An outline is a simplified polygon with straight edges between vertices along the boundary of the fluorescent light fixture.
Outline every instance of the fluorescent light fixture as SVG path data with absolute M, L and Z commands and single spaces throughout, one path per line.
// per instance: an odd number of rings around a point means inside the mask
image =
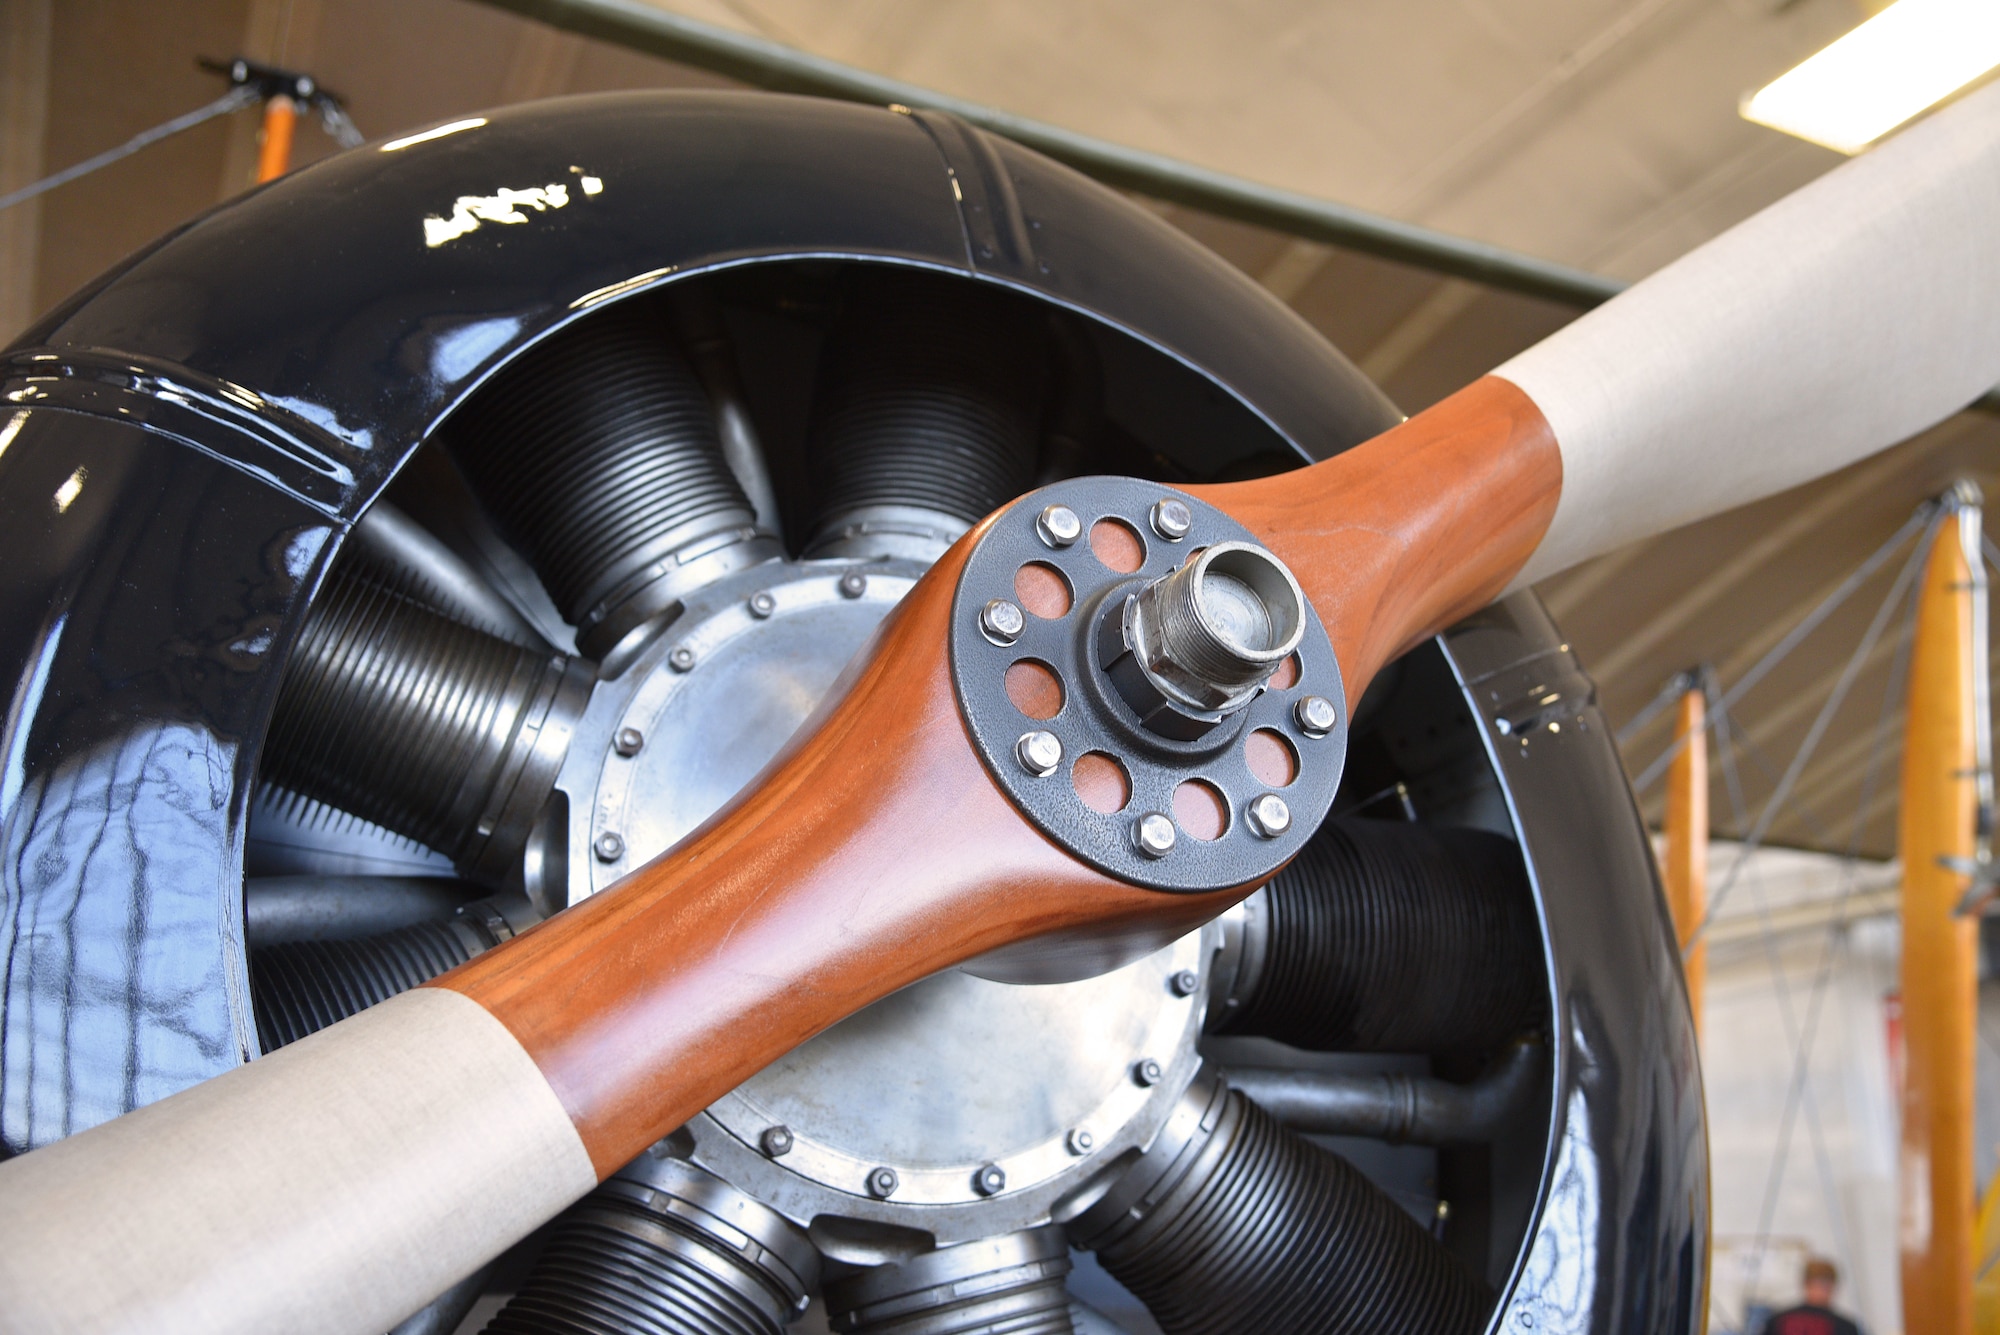
M 381 145 L 379 151 L 386 153 L 399 151 L 417 144 L 434 140 L 456 133 L 486 125 L 488 121 L 483 117 L 475 117 L 452 122 L 405 137 L 389 141 Z
M 1844 153 L 1855 153 L 2000 64 L 2000 0 L 1899 0 L 1745 100 L 1740 113 L 1747 119 Z

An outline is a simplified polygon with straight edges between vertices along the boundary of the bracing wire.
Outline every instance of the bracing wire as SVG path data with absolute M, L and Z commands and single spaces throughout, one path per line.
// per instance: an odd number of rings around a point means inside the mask
M 220 116 L 226 115 L 256 102 L 260 95 L 255 86 L 237 86 L 209 104 L 141 132 L 124 143 L 0 197 L 0 210 L 10 208 L 129 156 L 153 144 Z

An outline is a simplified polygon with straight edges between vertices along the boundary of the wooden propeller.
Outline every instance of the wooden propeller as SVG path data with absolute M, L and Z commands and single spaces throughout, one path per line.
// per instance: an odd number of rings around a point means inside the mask
M 683 1120 L 816 1032 L 911 981 L 1002 946 L 1057 934 L 1173 938 L 1250 888 L 1173 895 L 1124 884 L 1073 859 L 1023 818 L 989 776 L 958 712 L 944 651 L 954 589 L 977 529 L 912 592 L 828 709 L 748 792 L 687 839 L 617 885 L 443 978 L 220 1078 L 0 1167 L 0 1329 L 22 1332 L 380 1332 L 541 1223 Z M 1196 490 L 1255 532 L 1290 566 L 1329 630 L 1352 699 L 1391 657 L 1507 589 L 1627 542 L 1804 481 L 1907 437 L 2000 382 L 2000 86 L 1978 93 L 1736 228 L 1415 419 L 1336 459 L 1282 477 Z

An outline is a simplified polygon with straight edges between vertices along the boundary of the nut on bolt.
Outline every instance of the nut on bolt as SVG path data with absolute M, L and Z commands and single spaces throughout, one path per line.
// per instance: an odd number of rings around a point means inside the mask
M 772 1158 L 779 1158 L 790 1152 L 795 1143 L 794 1135 L 786 1125 L 774 1125 L 765 1129 L 760 1138 L 760 1145 L 766 1155 Z
M 615 832 L 607 831 L 597 836 L 593 843 L 593 850 L 599 861 L 606 863 L 616 863 L 625 853 L 625 845 L 621 836 Z
M 769 618 L 775 612 L 776 602 L 774 595 L 768 591 L 757 591 L 748 600 L 747 606 L 751 615 L 759 619 Z
M 619 756 L 629 758 L 638 754 L 644 745 L 644 736 L 641 730 L 635 727 L 627 726 L 619 728 L 614 737 L 614 749 Z
M 899 1176 L 893 1168 L 883 1166 L 871 1170 L 866 1179 L 866 1185 L 870 1194 L 878 1199 L 887 1199 L 893 1195 L 899 1186 Z
M 1176 498 L 1169 497 L 1156 502 L 1152 507 L 1149 515 L 1151 526 L 1162 537 L 1176 542 L 1186 537 L 1192 526 L 1192 514 L 1186 503 Z
M 696 665 L 696 655 L 691 648 L 683 646 L 675 649 L 669 654 L 668 663 L 676 672 L 688 672 Z
M 1195 970 L 1183 969 L 1173 974 L 1169 980 L 1169 988 L 1176 997 L 1191 997 L 1199 988 L 1199 975 Z
M 1162 1066 L 1156 1059 L 1149 1058 L 1136 1062 L 1132 1070 L 1133 1078 L 1138 1085 L 1149 1088 L 1155 1086 L 1163 1079 L 1164 1073 Z
M 1006 1184 L 1006 1173 L 996 1164 L 989 1163 L 976 1170 L 973 1181 L 974 1190 L 980 1195 L 990 1197 L 1003 1192 Z
M 1065 1139 L 1065 1146 L 1072 1155 L 1082 1156 L 1089 1153 L 1094 1147 L 1095 1142 L 1093 1134 L 1085 1128 L 1079 1127 L 1069 1131 Z
M 1163 858 L 1172 852 L 1176 841 L 1176 828 L 1171 818 L 1160 812 L 1146 812 L 1137 818 L 1132 828 L 1135 847 L 1142 856 L 1155 859 Z
M 859 599 L 867 590 L 867 576 L 855 571 L 850 571 L 842 575 L 838 583 L 838 591 L 844 597 L 851 599 Z
M 1060 740 L 1052 733 L 1045 730 L 1034 730 L 1023 734 L 1016 742 L 1015 754 L 1020 765 L 1029 773 L 1037 777 L 1048 777 L 1057 771 L 1063 758 L 1063 750 Z
M 1335 726 L 1338 720 L 1337 710 L 1332 701 L 1324 696 L 1309 695 L 1298 700 L 1294 708 L 1294 718 L 1301 730 L 1309 737 L 1318 738 L 1327 735 Z
M 1003 646 L 1011 645 L 1017 641 L 1026 627 L 1025 615 L 1020 607 L 1009 600 L 997 598 L 987 602 L 981 610 L 979 621 L 981 631 L 990 641 Z
M 1051 504 L 1040 512 L 1036 520 L 1036 533 L 1048 547 L 1060 549 L 1073 545 L 1082 535 L 1082 526 L 1079 516 L 1070 507 L 1060 504 Z
M 1247 805 L 1246 816 L 1254 832 L 1264 838 L 1275 838 L 1285 833 L 1291 826 L 1291 814 L 1288 806 L 1281 797 L 1273 793 L 1264 793 L 1252 799 Z

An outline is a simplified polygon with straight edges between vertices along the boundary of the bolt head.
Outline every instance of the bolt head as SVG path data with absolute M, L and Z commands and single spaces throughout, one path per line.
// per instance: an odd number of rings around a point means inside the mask
M 1169 980 L 1169 988 L 1175 996 L 1182 997 L 1192 996 L 1199 988 L 1199 976 L 1195 970 L 1180 970 L 1173 974 Z
M 851 571 L 842 575 L 837 586 L 842 596 L 851 599 L 859 599 L 867 590 L 867 577 L 859 572 Z
M 1146 812 L 1138 817 L 1132 828 L 1133 841 L 1139 853 L 1148 858 L 1164 858 L 1173 851 L 1177 836 L 1176 828 L 1171 818 L 1160 812 Z
M 637 755 L 644 745 L 644 736 L 641 730 L 635 727 L 628 726 L 619 728 L 615 735 L 613 745 L 617 754 L 628 758 Z
M 887 1199 L 892 1196 L 899 1186 L 899 1177 L 894 1169 L 885 1166 L 873 1169 L 867 1176 L 866 1185 L 870 1194 L 878 1199 Z
M 616 863 L 625 853 L 625 845 L 621 836 L 615 832 L 607 831 L 597 836 L 592 845 L 595 855 L 599 861 L 606 863 Z
M 1160 1063 L 1155 1059 L 1148 1058 L 1135 1063 L 1132 1073 L 1135 1082 L 1141 1086 L 1149 1088 L 1155 1086 L 1163 1079 L 1164 1071 Z
M 769 591 L 760 591 L 753 594 L 748 600 L 747 607 L 752 616 L 762 620 L 772 616 L 776 607 L 775 597 Z
M 1255 833 L 1264 838 L 1275 838 L 1282 835 L 1291 827 L 1291 814 L 1288 806 L 1281 797 L 1273 793 L 1266 793 L 1253 798 L 1247 806 L 1246 814 L 1250 825 Z
M 1184 501 L 1169 497 L 1156 502 L 1150 512 L 1150 522 L 1156 533 L 1170 541 L 1179 541 L 1187 536 L 1192 527 L 1193 517 L 1190 509 Z
M 1063 757 L 1063 749 L 1060 741 L 1053 733 L 1043 730 L 1034 730 L 1023 734 L 1018 740 L 1015 749 L 1016 760 L 1029 773 L 1038 777 L 1047 777 L 1057 772 Z
M 1079 1127 L 1069 1131 L 1065 1139 L 1065 1146 L 1071 1154 L 1079 1156 L 1089 1153 L 1094 1147 L 1094 1136 L 1089 1130 Z
M 1332 701 L 1324 696 L 1310 695 L 1299 699 L 1294 708 L 1294 718 L 1300 728 L 1307 736 L 1316 738 L 1325 736 L 1333 729 L 1338 720 L 1337 710 Z
M 990 641 L 1003 646 L 1011 645 L 1017 641 L 1027 625 L 1025 615 L 1019 606 L 1007 599 L 992 599 L 981 609 L 979 625 L 982 632 Z
M 1004 1191 L 1006 1183 L 1006 1174 L 998 1165 L 989 1163 L 978 1169 L 974 1175 L 973 1185 L 976 1192 L 982 1196 L 991 1197 Z
M 685 672 L 690 670 L 695 666 L 696 658 L 694 651 L 686 646 L 682 646 L 673 650 L 668 657 L 669 664 L 676 672 Z
M 785 1125 L 775 1125 L 765 1129 L 760 1138 L 761 1149 L 771 1158 L 779 1158 L 790 1152 L 795 1142 L 793 1133 Z
M 1037 517 L 1036 524 L 1037 536 L 1049 547 L 1059 549 L 1073 545 L 1082 535 L 1082 524 L 1076 512 L 1067 506 L 1053 503 L 1043 509 Z

